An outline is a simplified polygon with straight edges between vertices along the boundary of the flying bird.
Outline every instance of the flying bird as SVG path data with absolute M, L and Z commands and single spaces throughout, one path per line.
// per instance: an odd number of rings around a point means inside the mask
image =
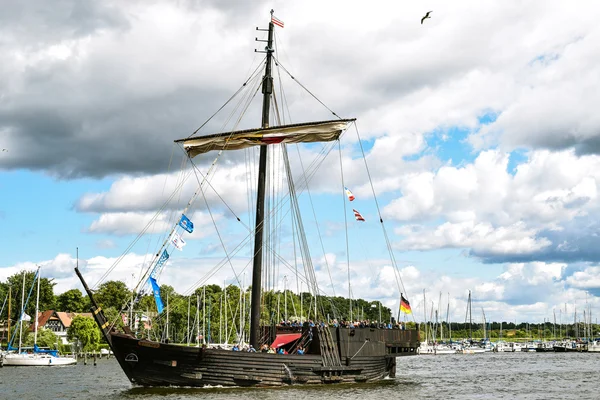
M 4 151 L 8 152 L 8 150 L 6 149 L 2 149 L 2 152 L 6 152 Z
M 433 12 L 432 11 L 428 11 L 425 16 L 421 19 L 421 24 L 423 24 L 424 20 L 432 17 L 428 16 L 431 15 L 429 14 Z

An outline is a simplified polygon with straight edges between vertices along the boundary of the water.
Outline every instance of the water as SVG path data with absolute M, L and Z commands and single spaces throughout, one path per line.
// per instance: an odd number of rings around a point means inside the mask
M 373 384 L 365 384 L 271 388 L 150 388 L 132 387 L 115 360 L 99 360 L 95 368 L 90 361 L 85 367 L 82 362 L 76 366 L 56 367 L 7 367 L 0 369 L 0 398 L 24 400 L 35 399 L 145 399 L 186 400 L 201 397 L 205 399 L 239 399 L 243 400 L 298 399 L 316 398 L 323 400 L 346 398 L 354 398 L 363 400 L 391 398 L 430 399 L 600 399 L 600 380 L 598 376 L 600 364 L 600 353 L 501 353 L 497 354 L 422 356 L 398 358 L 398 377 Z

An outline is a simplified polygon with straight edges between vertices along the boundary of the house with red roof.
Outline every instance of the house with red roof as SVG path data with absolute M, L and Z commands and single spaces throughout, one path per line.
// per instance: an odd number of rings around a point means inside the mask
M 49 330 L 55 333 L 59 337 L 63 344 L 68 344 L 67 335 L 67 331 L 71 324 L 73 318 L 78 315 L 93 318 L 92 313 L 79 313 L 63 312 L 52 310 L 46 310 L 38 313 L 38 326 Z M 30 330 L 35 330 L 35 324 L 31 324 Z

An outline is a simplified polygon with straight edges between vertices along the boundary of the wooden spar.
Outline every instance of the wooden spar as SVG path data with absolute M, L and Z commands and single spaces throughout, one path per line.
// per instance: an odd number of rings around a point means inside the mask
M 97 303 L 94 297 L 92 292 L 84 279 L 78 268 L 78 247 L 77 250 L 77 263 L 75 269 L 74 269 L 84 288 L 92 304 L 91 310 L 96 321 L 105 339 L 113 351 L 116 352 L 112 345 L 112 340 L 110 336 L 108 328 L 106 319 L 103 312 Z
M 259 168 L 258 175 L 255 236 L 253 257 L 253 268 L 251 301 L 250 336 L 250 344 L 255 348 L 259 348 L 260 322 L 261 290 L 263 237 L 265 198 L 265 188 L 267 157 L 267 145 L 260 145 Z M 266 59 L 265 74 L 262 85 L 263 100 L 262 111 L 262 127 L 266 129 L 269 125 L 269 116 L 271 96 L 273 88 L 273 80 L 271 74 L 271 70 L 273 47 L 273 42 L 274 24 L 270 21 L 269 26 L 268 38 L 266 50 Z

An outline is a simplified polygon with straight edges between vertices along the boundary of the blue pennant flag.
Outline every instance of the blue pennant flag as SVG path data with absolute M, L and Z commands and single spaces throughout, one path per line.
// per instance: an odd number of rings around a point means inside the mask
M 164 264 L 167 260 L 169 257 L 169 255 L 166 249 L 164 249 L 162 254 L 156 264 L 152 271 L 151 276 L 152 277 L 156 279 L 159 276 Z
M 192 233 L 194 228 L 194 225 L 192 221 L 183 214 L 179 222 L 179 226 L 180 226 L 185 230 L 190 233 Z
M 162 313 L 164 307 L 162 301 L 160 294 L 160 288 L 156 281 L 153 277 L 150 277 L 150 281 L 153 289 L 153 292 L 155 299 L 157 307 L 158 314 Z

